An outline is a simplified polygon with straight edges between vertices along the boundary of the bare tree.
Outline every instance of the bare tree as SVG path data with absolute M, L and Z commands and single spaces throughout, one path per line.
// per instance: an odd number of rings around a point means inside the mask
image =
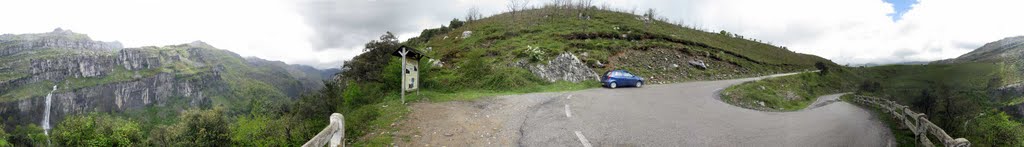
M 550 5 L 555 7 L 559 7 L 560 5 L 564 3 L 564 0 L 551 0 L 549 4 L 546 5 Z
M 530 4 L 531 0 L 522 0 L 522 5 L 520 6 L 520 10 L 525 10 L 529 8 L 530 6 Z
M 655 10 L 653 8 L 649 8 L 649 10 L 643 15 L 646 16 L 650 21 L 654 21 L 656 17 L 655 16 Z
M 519 5 L 519 0 L 508 0 L 508 4 L 507 2 L 506 7 L 508 10 L 508 12 L 515 13 L 516 9 L 520 4 Z
M 505 6 L 510 10 L 508 11 L 513 13 L 513 16 L 517 11 L 525 9 L 529 4 L 530 2 L 530 0 L 508 0 L 508 4 Z
M 579 0 L 579 8 L 583 9 L 587 9 L 593 4 L 593 0 Z
M 481 15 L 478 8 L 474 6 L 475 7 L 470 8 L 467 12 L 465 20 L 468 22 L 474 21 L 478 19 L 482 18 L 482 13 Z

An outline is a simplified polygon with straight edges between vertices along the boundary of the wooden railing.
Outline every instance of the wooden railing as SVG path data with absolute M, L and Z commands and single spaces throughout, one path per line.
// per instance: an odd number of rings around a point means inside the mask
M 865 96 L 855 95 L 852 101 L 859 103 L 880 108 L 887 113 L 891 114 L 899 121 L 913 132 L 920 143 L 924 146 L 932 147 L 934 145 L 926 135 L 931 134 L 941 142 L 944 146 L 951 147 L 968 147 L 972 144 L 966 139 L 960 138 L 953 139 L 941 128 L 929 121 L 923 113 L 917 113 L 910 110 L 907 106 L 901 105 L 889 100 Z
M 338 113 L 333 113 L 330 117 L 330 124 L 315 136 L 303 145 L 303 147 L 323 147 L 324 145 L 328 145 L 331 147 L 344 147 L 344 118 L 342 114 Z

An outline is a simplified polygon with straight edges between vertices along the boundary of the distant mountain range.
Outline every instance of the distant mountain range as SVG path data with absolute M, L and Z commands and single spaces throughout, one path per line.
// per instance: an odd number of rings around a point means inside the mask
M 988 43 L 970 52 L 953 59 L 937 61 L 939 63 L 952 63 L 975 62 L 996 62 L 1005 61 L 1009 59 L 1015 59 L 1019 60 L 1024 54 L 1024 36 L 1017 36 L 1015 37 L 1009 37 L 993 42 Z
M 57 28 L 53 32 L 33 34 L 10 34 L 0 35 L 0 115 L 6 125 L 35 124 L 42 120 L 48 95 L 52 95 L 51 115 L 56 123 L 64 116 L 92 112 L 119 112 L 150 107 L 184 108 L 197 107 L 224 106 L 230 107 L 253 97 L 265 97 L 272 100 L 286 100 L 323 87 L 322 80 L 332 79 L 337 69 L 320 70 L 306 65 L 293 65 L 252 57 L 244 58 L 230 51 L 219 49 L 200 41 L 184 44 L 155 47 L 124 48 L 119 42 L 92 41 L 87 35 Z M 259 95 L 249 94 L 260 91 Z

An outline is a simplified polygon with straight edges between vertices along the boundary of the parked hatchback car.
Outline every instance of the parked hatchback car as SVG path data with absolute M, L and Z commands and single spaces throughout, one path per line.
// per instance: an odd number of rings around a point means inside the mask
M 614 70 L 606 72 L 602 75 L 601 80 L 603 86 L 614 89 L 619 87 L 626 86 L 633 86 L 638 88 L 642 87 L 644 83 L 644 79 L 629 72 L 625 70 Z

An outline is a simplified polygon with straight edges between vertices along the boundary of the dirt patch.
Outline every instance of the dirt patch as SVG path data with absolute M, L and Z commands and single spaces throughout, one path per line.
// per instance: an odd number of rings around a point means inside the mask
M 403 121 L 395 141 L 397 146 L 484 146 L 498 144 L 510 144 L 511 142 L 508 136 L 500 136 L 499 132 L 503 127 L 503 120 L 498 119 L 498 116 L 493 116 L 488 109 L 497 106 L 494 100 L 482 100 L 474 102 L 466 102 L 462 101 L 439 103 L 415 103 L 410 106 L 413 111 Z
M 518 140 L 521 136 L 520 127 L 525 119 L 527 111 L 536 106 L 564 96 L 562 93 L 533 93 L 524 95 L 502 96 L 471 101 L 459 101 L 435 103 L 425 102 L 414 103 L 410 105 L 411 112 L 399 124 L 394 140 L 396 145 L 401 146 L 516 146 Z

